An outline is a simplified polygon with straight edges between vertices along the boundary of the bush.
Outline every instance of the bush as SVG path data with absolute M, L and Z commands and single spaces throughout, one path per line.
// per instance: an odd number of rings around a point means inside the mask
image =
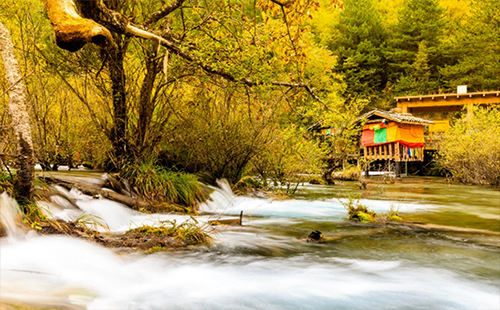
M 349 165 L 344 169 L 339 171 L 334 171 L 332 174 L 332 179 L 336 180 L 349 181 L 356 181 L 360 179 L 362 172 L 361 167 Z
M 311 174 L 316 174 L 321 172 L 323 162 L 322 160 L 325 156 L 325 150 L 321 149 L 317 141 L 314 141 L 305 130 L 294 126 L 290 126 L 287 128 L 282 128 L 280 134 L 275 136 L 271 142 L 251 161 L 253 168 L 252 173 L 259 175 L 264 184 L 262 185 L 266 187 L 269 180 L 272 184 L 271 189 L 280 194 L 287 195 L 294 194 L 297 188 L 300 183 L 308 182 Z
M 444 168 L 450 172 L 454 180 L 465 183 L 474 184 L 488 184 L 499 186 L 500 182 L 500 109 L 491 107 L 493 108 L 476 108 L 474 111 L 474 118 L 469 120 L 465 115 L 454 124 L 442 142 L 440 152 L 440 163 Z

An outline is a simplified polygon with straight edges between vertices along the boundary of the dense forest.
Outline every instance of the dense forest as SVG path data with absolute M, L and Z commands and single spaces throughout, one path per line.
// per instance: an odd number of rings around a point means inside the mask
M 80 14 L 95 21 L 100 33 L 76 43 L 57 36 L 61 26 L 55 23 L 50 0 L 7 0 L 0 3 L 0 20 L 10 32 L 25 84 L 36 162 L 48 171 L 61 165 L 89 167 L 118 172 L 133 179 L 148 173 L 178 176 L 182 173 L 204 174 L 214 178 L 226 178 L 234 185 L 246 175 L 254 175 L 290 187 L 298 174 L 322 172 L 333 158 L 345 158 L 352 150 L 352 137 L 356 135 L 355 120 L 363 112 L 376 107 L 388 109 L 394 106 L 393 96 L 455 92 L 457 85 L 468 85 L 469 91 L 500 90 L 500 2 L 496 0 L 307 0 L 285 1 L 271 0 L 249 1 L 240 0 L 212 1 L 196 0 L 106 1 L 75 1 Z M 5 76 L 4 66 L 0 66 L 1 161 L 4 167 L 11 166 L 16 153 L 15 139 L 8 112 L 9 86 Z M 337 128 L 337 135 L 320 139 L 313 129 L 323 126 Z

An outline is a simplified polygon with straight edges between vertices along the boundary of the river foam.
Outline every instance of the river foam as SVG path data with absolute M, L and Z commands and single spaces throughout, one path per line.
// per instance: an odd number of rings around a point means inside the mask
M 303 254 L 286 258 L 237 255 L 219 255 L 209 252 L 179 253 L 160 253 L 148 256 L 136 255 L 117 256 L 112 251 L 87 242 L 66 237 L 37 237 L 15 243 L 2 244 L 1 259 L 0 300 L 18 305 L 35 304 L 50 307 L 101 309 L 316 309 L 336 309 L 340 308 L 359 309 L 377 308 L 390 309 L 418 309 L 429 308 L 452 309 L 496 309 L 498 305 L 498 288 L 460 278 L 448 271 L 417 267 L 407 262 L 327 258 L 318 258 L 313 255 Z

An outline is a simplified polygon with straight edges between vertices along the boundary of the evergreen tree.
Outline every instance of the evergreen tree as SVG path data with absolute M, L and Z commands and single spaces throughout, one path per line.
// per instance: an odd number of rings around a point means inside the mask
M 496 0 L 474 0 L 472 7 L 472 14 L 459 37 L 454 40 L 454 44 L 460 52 L 460 58 L 456 64 L 444 67 L 441 71 L 447 82 L 448 88 L 454 88 L 458 85 L 468 85 L 469 91 L 481 91 L 496 90 L 500 89 L 500 2 Z
M 438 89 L 439 85 L 437 80 L 431 78 L 431 73 L 429 65 L 429 58 L 427 46 L 424 41 L 420 43 L 418 51 L 415 57 L 415 61 L 408 70 L 406 75 L 400 78 L 395 86 L 395 93 L 403 93 L 406 95 L 413 95 L 424 94 L 434 92 Z
M 396 85 L 396 92 L 401 91 L 405 91 L 411 87 L 411 85 L 398 86 L 399 83 L 405 83 L 415 78 L 411 76 L 418 73 L 416 72 L 425 69 L 425 73 L 426 79 L 437 81 L 439 77 L 439 70 L 441 58 L 440 46 L 443 35 L 444 22 L 443 15 L 444 10 L 439 5 L 439 0 L 407 0 L 399 13 L 398 22 L 394 27 L 393 36 L 390 41 L 389 47 L 387 50 L 387 57 L 389 61 L 390 81 Z M 428 88 L 422 89 L 423 92 L 428 92 L 437 91 L 437 83 L 427 83 Z M 421 65 L 425 54 L 426 62 L 425 68 Z M 421 59 L 416 59 L 418 54 Z
M 386 81 L 386 77 L 384 68 L 386 63 L 383 51 L 386 38 L 386 32 L 382 25 L 380 16 L 373 6 L 372 0 L 346 0 L 344 3 L 344 9 L 341 13 L 334 29 L 334 36 L 328 47 L 338 58 L 337 72 L 343 75 L 346 86 L 346 97 L 357 98 L 375 99 L 385 87 Z

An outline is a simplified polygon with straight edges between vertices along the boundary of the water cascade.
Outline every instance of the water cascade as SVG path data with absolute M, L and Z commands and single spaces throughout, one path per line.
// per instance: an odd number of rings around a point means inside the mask
M 9 196 L 6 191 L 0 195 L 0 225 L 4 230 L 8 238 L 12 241 L 17 239 L 25 234 L 26 232 L 20 225 L 19 221 L 22 213 L 16 201 Z
M 419 309 L 428 308 L 451 309 L 498 309 L 500 297 L 498 256 L 500 247 L 498 236 L 476 235 L 454 232 L 429 232 L 403 227 L 383 227 L 353 224 L 345 221 L 345 211 L 334 194 L 338 189 L 325 187 L 305 188 L 299 198 L 279 201 L 236 196 L 221 182 L 209 201 L 201 206 L 202 215 L 197 218 L 200 223 L 221 216 L 237 216 L 242 210 L 246 214 L 244 225 L 221 227 L 215 237 L 217 241 L 213 246 L 172 252 L 118 254 L 113 250 L 85 241 L 63 236 L 30 236 L 12 241 L 0 238 L 0 305 L 70 309 L 353 309 Z M 434 189 L 426 189 L 426 183 L 413 182 L 413 186 L 420 187 L 419 199 L 406 199 L 399 204 L 405 217 L 426 217 L 431 221 L 439 221 L 449 212 L 455 212 L 455 219 L 495 231 L 499 221 L 492 218 L 499 208 L 491 199 L 499 196 L 497 189 L 477 188 L 468 191 L 471 214 L 458 214 L 462 201 L 460 197 L 468 190 L 463 185 L 453 192 L 444 184 L 436 183 Z M 187 220 L 186 216 L 162 214 L 147 215 L 103 199 L 96 199 L 71 190 L 60 195 L 73 200 L 78 208 L 58 198 L 47 205 L 56 217 L 73 217 L 83 213 L 96 215 L 118 233 L 134 225 L 168 219 Z M 383 213 L 393 201 L 396 195 L 409 195 L 403 183 L 400 194 L 388 190 L 363 198 L 363 202 Z M 2 225 L 15 235 L 14 210 L 7 217 L 3 210 L 14 207 L 11 198 L 1 195 Z M 307 243 L 302 240 L 313 229 L 321 230 L 330 239 L 324 244 Z M 447 203 L 435 198 L 438 191 L 449 194 Z

